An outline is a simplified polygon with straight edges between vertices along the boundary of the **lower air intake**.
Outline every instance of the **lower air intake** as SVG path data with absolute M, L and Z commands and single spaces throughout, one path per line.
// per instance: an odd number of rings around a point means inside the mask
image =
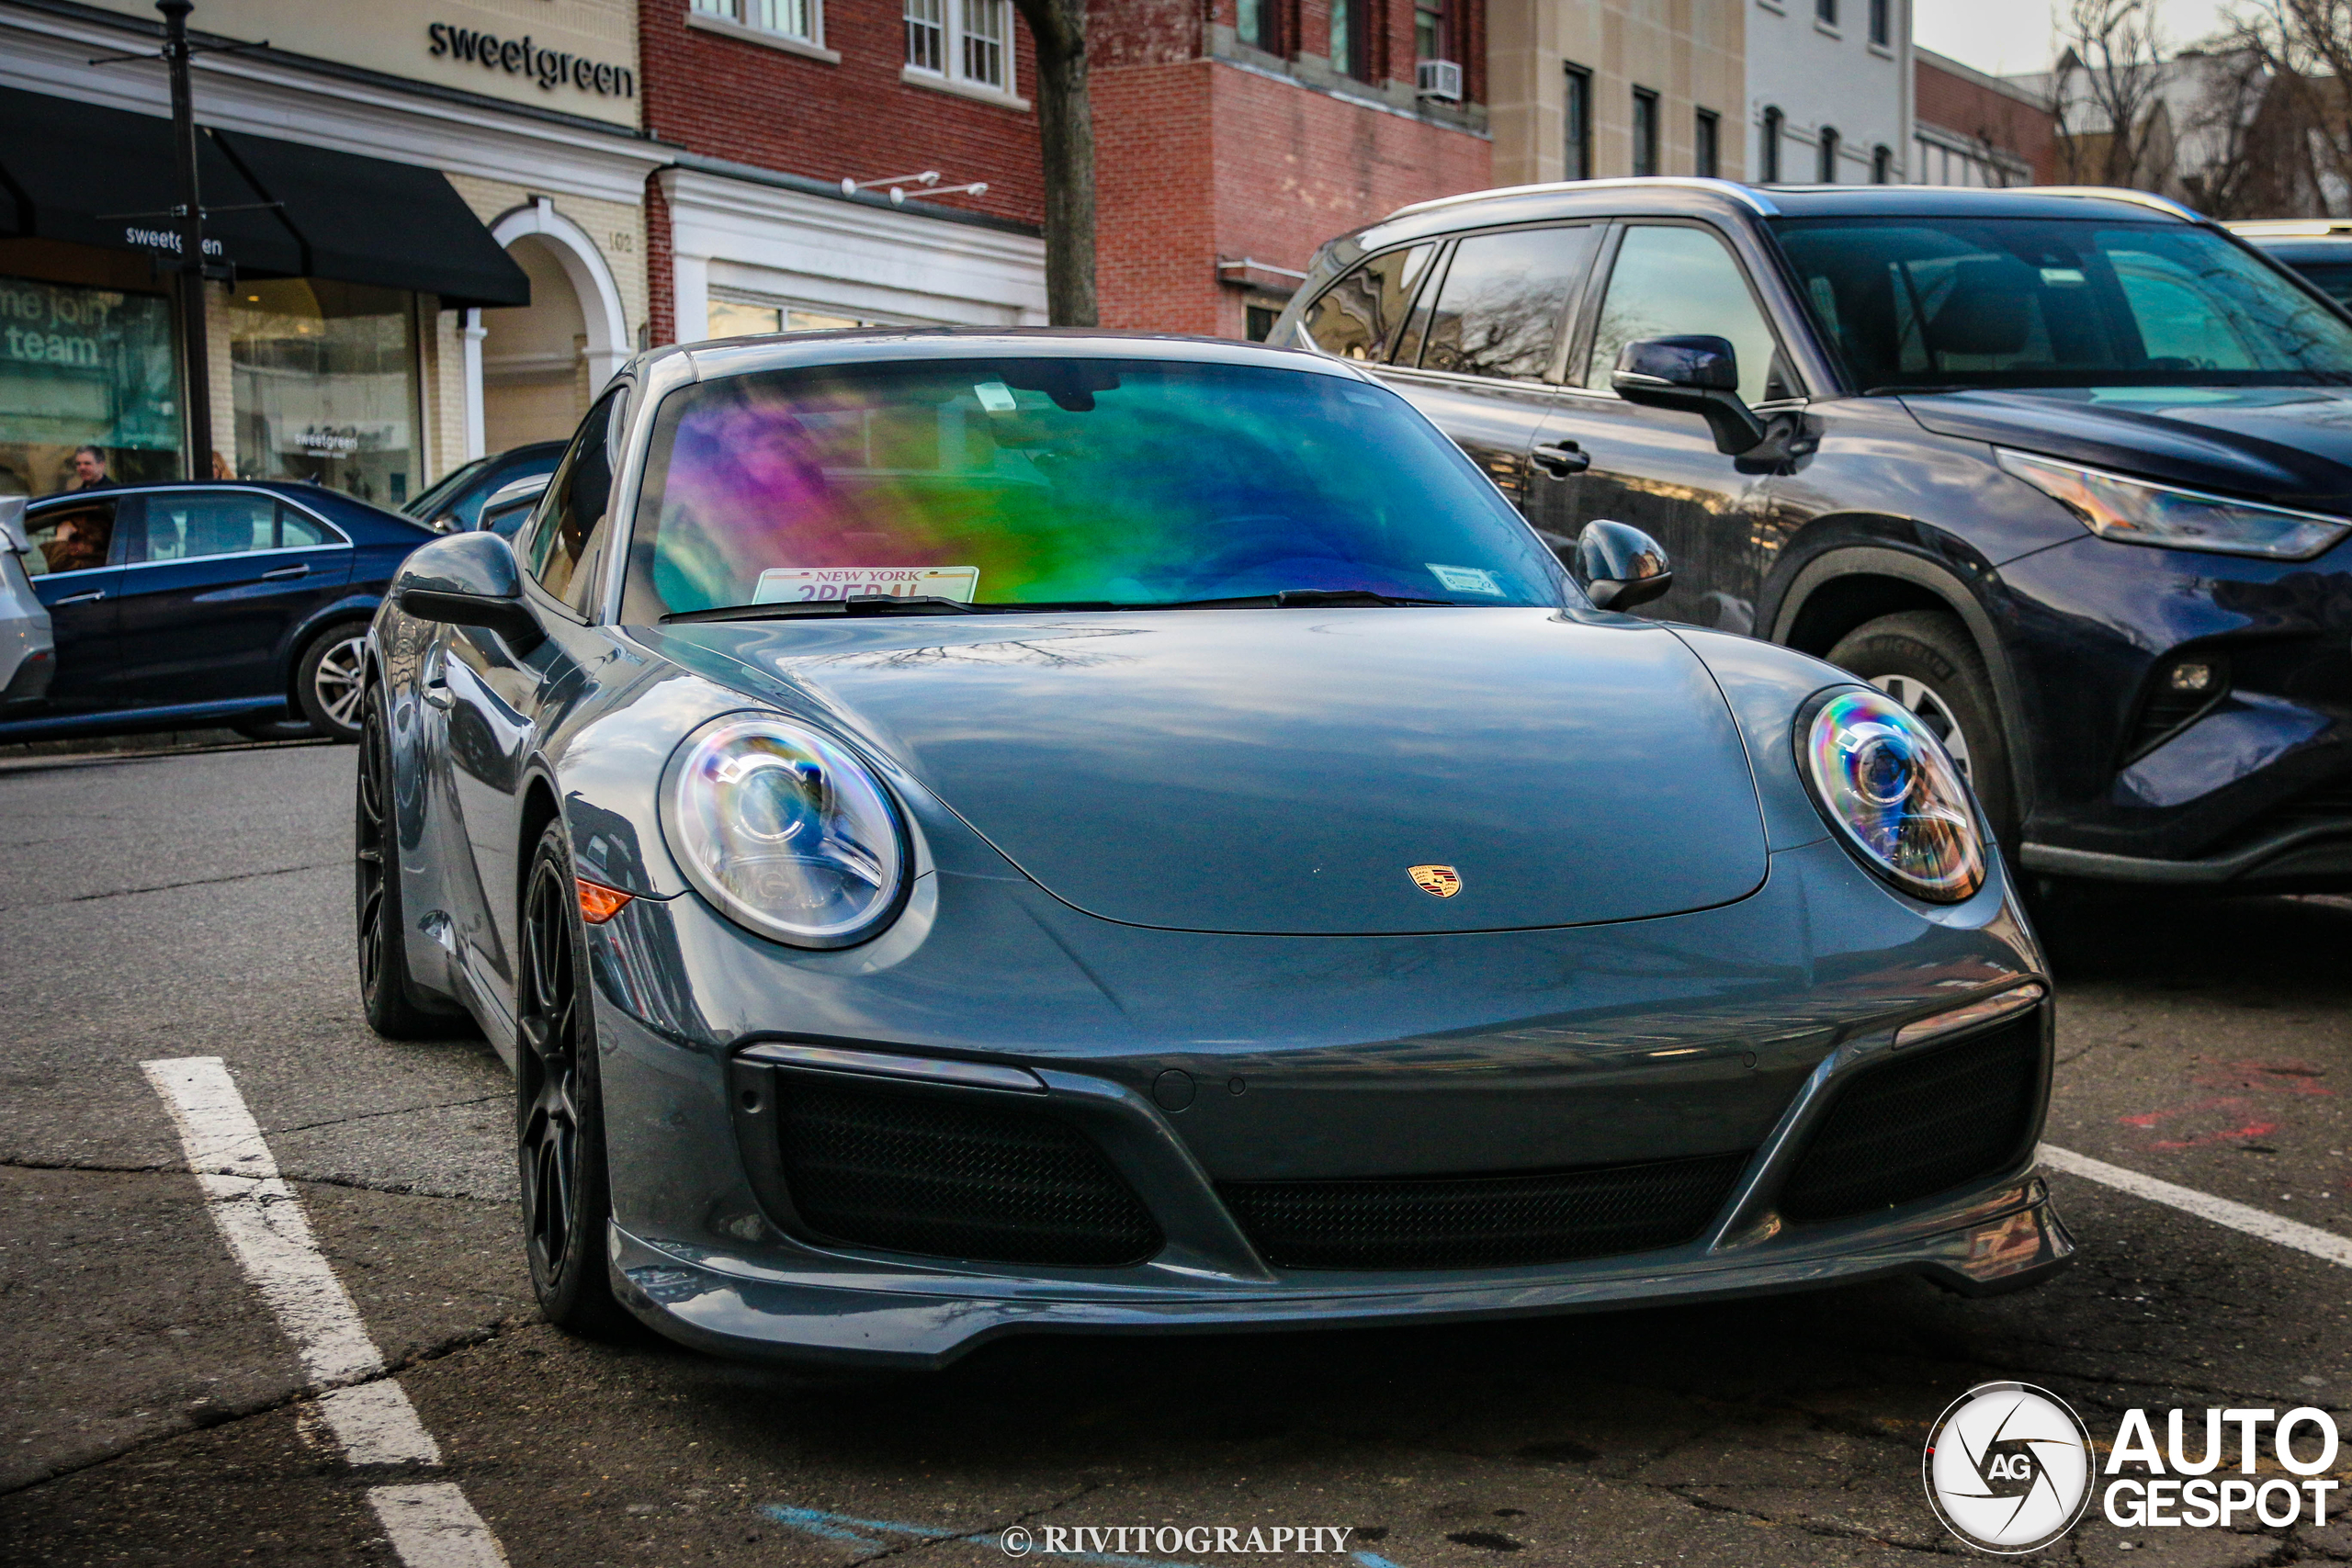
M 1046 1111 L 797 1078 L 779 1085 L 781 1156 L 792 1201 L 804 1224 L 826 1239 L 854 1246 L 978 1261 L 1055 1265 L 1111 1265 L 1140 1262 L 1159 1251 L 1163 1236 L 1147 1209 L 1089 1139 Z
M 1260 1255 L 1280 1268 L 1340 1269 L 1443 1269 L 1542 1264 L 1652 1249 L 1694 1241 L 1718 1213 L 1750 1156 L 1737 1153 L 1699 1158 L 1529 1175 L 1224 1183 L 1217 1190 Z
M 1855 1075 L 1840 1090 L 1784 1189 L 1779 1207 L 1791 1221 L 1804 1222 L 1846 1217 L 1921 1199 L 2000 1170 L 2019 1157 L 2030 1136 L 2041 1078 L 2041 1023 L 2039 1010 L 1985 1033 L 1870 1067 Z

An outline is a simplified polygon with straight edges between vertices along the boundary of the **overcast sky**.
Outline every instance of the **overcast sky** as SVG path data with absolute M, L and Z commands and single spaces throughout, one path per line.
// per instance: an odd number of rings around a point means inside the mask
M 2055 19 L 2067 9 L 2066 0 L 1915 0 L 1914 27 L 1917 44 L 1994 74 L 2013 74 L 2048 70 L 2054 61 Z M 2199 39 L 2221 28 L 2224 0 L 2157 0 L 2166 41 L 2176 47 Z

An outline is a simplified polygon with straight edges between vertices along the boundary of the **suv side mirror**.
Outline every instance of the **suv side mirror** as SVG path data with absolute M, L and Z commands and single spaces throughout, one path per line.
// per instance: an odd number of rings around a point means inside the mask
M 1665 594 L 1673 585 L 1671 564 L 1663 547 L 1646 533 L 1614 520 L 1596 519 L 1586 524 L 1576 541 L 1572 572 L 1596 608 L 1621 612 Z
M 1637 340 L 1623 346 L 1611 377 L 1611 389 L 1628 401 L 1646 406 L 1700 413 L 1707 422 L 1718 450 L 1733 457 L 1751 451 L 1766 440 L 1767 427 L 1738 396 L 1739 376 L 1735 347 L 1727 339 L 1710 335 L 1684 335 Z
M 520 568 L 507 541 L 493 533 L 471 532 L 448 535 L 419 547 L 404 561 L 393 592 L 401 609 L 420 620 L 486 628 L 497 634 L 516 655 L 526 654 L 545 640 L 545 632 L 523 600 Z

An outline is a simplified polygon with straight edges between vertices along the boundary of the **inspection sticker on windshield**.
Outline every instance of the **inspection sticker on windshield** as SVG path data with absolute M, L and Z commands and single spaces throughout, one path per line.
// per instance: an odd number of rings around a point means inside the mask
M 753 604 L 812 602 L 876 595 L 943 598 L 969 604 L 976 593 L 978 568 L 971 566 L 951 567 L 866 567 L 775 568 L 763 570 L 752 600 Z
M 1450 591 L 1499 596 L 1502 591 L 1497 584 L 1491 573 L 1484 570 L 1424 562 L 1426 568 L 1442 587 Z

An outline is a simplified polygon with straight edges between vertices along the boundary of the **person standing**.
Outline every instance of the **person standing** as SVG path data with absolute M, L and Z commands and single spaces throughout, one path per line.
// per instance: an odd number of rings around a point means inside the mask
M 73 457 L 73 466 L 77 480 L 74 488 L 77 491 L 119 487 L 107 470 L 107 460 L 103 451 L 91 444 L 76 447 Z

